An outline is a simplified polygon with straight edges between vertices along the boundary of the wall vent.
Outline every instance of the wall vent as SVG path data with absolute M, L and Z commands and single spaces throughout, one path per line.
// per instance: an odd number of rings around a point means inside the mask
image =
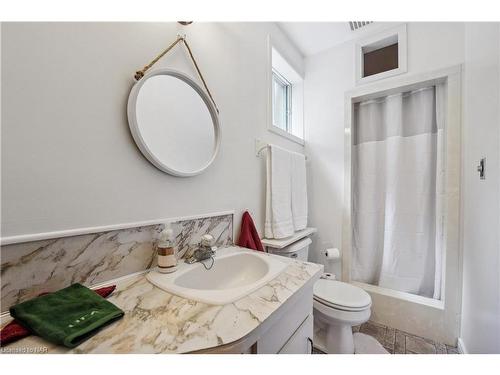
M 371 23 L 373 23 L 373 21 L 349 21 L 349 24 L 351 31 L 354 31 L 359 29 Z

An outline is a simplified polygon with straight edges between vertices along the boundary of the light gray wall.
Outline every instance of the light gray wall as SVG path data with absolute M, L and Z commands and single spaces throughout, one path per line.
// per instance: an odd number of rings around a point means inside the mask
M 264 215 L 265 161 L 255 157 L 253 140 L 257 137 L 300 152 L 303 147 L 266 131 L 266 116 L 268 95 L 266 78 L 267 54 L 267 35 L 271 34 L 274 42 L 300 72 L 303 67 L 302 57 L 273 23 L 194 23 L 186 29 L 176 23 L 3 23 L 1 33 L 2 47 L 2 194 L 2 236 L 20 235 L 200 214 L 236 209 L 235 229 L 239 229 L 240 212 L 248 207 L 254 215 L 258 229 L 262 229 Z M 129 132 L 126 115 L 126 104 L 135 71 L 142 67 L 174 40 L 181 28 L 185 33 L 221 112 L 222 141 L 220 153 L 212 166 L 202 175 L 190 178 L 175 178 L 159 171 L 144 158 L 137 148 Z M 190 61 L 182 49 L 178 48 L 157 64 L 180 70 L 196 77 Z
M 342 252 L 342 225 L 344 178 L 344 92 L 354 87 L 354 47 L 352 43 L 346 43 L 317 55 L 306 59 L 305 99 L 306 151 L 310 159 L 310 166 L 308 178 L 310 225 L 319 228 L 311 247 L 310 256 L 311 260 L 325 265 L 325 271 L 333 272 L 340 277 L 341 263 L 333 264 L 322 257 L 322 250 L 331 247 L 338 247 Z
M 464 124 L 464 177 L 464 187 L 463 266 L 462 338 L 465 349 L 471 353 L 500 353 L 500 281 L 499 277 L 500 265 L 500 166 L 499 162 L 500 139 L 499 135 L 500 121 L 500 29 L 498 23 L 466 23 L 465 36 Z M 481 157 L 486 157 L 486 180 L 480 180 L 476 168 Z

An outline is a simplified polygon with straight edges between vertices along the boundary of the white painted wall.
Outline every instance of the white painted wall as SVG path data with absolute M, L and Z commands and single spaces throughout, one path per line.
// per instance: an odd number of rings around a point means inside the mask
M 500 125 L 500 29 L 498 23 L 467 23 L 465 30 L 464 129 L 463 221 L 463 288 L 461 337 L 467 353 L 500 353 L 500 240 L 499 236 L 500 220 L 500 166 L 499 161 L 500 137 L 499 133 Z M 486 157 L 486 180 L 480 180 L 476 168 L 481 157 Z
M 327 246 L 341 247 L 341 230 L 343 202 L 344 150 L 344 93 L 354 88 L 354 41 L 350 41 L 306 59 L 305 92 L 306 152 L 311 158 L 309 178 L 310 213 L 310 225 L 318 227 L 318 233 L 312 246 L 311 260 L 323 262 L 320 251 Z M 464 23 L 409 23 L 407 27 L 408 43 L 408 74 L 424 72 L 462 63 L 464 54 Z M 340 264 L 325 263 L 326 268 L 340 275 Z
M 428 23 L 408 23 L 408 74 L 430 71 L 464 62 L 464 95 L 462 192 L 463 218 L 463 283 L 462 316 L 456 316 L 461 322 L 461 337 L 467 351 L 477 353 L 500 352 L 500 239 L 500 184 L 499 180 L 500 118 L 499 110 L 500 96 L 499 81 L 500 41 L 498 24 Z M 344 111 L 343 102 L 344 92 L 354 87 L 354 57 L 353 42 L 348 42 L 306 59 L 305 117 L 306 121 L 306 151 L 311 159 L 309 188 L 311 225 L 320 229 L 311 248 L 311 260 L 322 261 L 320 251 L 327 245 L 341 247 L 341 226 L 343 194 L 344 143 Z M 487 179 L 481 182 L 477 176 L 476 168 L 479 158 L 487 156 Z M 330 267 L 340 275 L 340 266 Z
M 186 28 L 174 23 L 3 23 L 1 32 L 2 42 L 2 186 L 2 237 L 199 214 L 235 209 L 238 229 L 240 213 L 247 208 L 251 210 L 259 230 L 264 226 L 265 161 L 255 157 L 253 140 L 257 137 L 300 152 L 302 147 L 266 130 L 267 92 L 266 81 L 267 51 L 267 34 L 271 34 L 273 41 L 298 72 L 303 73 L 303 58 L 273 23 L 195 23 Z M 215 162 L 203 175 L 190 178 L 177 178 L 161 172 L 149 163 L 138 150 L 129 132 L 126 115 L 126 104 L 135 71 L 142 67 L 175 39 L 177 32 L 183 28 L 221 112 L 222 140 L 220 153 Z M 184 51 L 178 49 L 157 65 L 181 70 L 195 77 L 195 73 Z
M 306 153 L 310 159 L 308 174 L 309 225 L 318 228 L 318 232 L 313 238 L 313 243 L 310 249 L 310 260 L 325 264 L 325 271 L 340 274 L 340 263 L 334 264 L 322 258 L 321 250 L 331 247 L 341 248 L 342 212 L 343 208 L 344 172 L 344 92 L 354 87 L 354 47 L 352 43 L 346 43 L 315 56 L 306 59 L 305 94 Z

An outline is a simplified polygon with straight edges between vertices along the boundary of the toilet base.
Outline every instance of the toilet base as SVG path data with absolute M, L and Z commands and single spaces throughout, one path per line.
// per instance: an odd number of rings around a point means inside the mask
M 352 328 L 349 324 L 339 324 L 341 325 L 330 324 L 315 316 L 314 321 L 314 344 L 319 350 L 328 354 L 353 354 L 355 351 Z
M 350 325 L 344 324 L 336 325 L 338 324 L 328 324 L 326 333 L 325 342 L 325 348 L 327 353 L 344 354 L 354 354 L 354 344 L 352 328 Z
M 328 310 L 319 304 L 315 304 L 314 313 L 314 345 L 322 351 L 328 354 L 355 354 L 355 349 L 352 326 L 361 324 L 367 321 L 370 316 L 370 309 L 360 312 L 348 312 Z M 325 312 L 329 313 L 328 316 Z

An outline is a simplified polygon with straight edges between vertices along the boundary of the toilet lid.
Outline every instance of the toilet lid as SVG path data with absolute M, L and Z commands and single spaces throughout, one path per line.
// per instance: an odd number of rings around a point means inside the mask
M 360 309 L 365 308 L 371 305 L 371 296 L 361 288 L 342 282 L 333 280 L 321 279 L 314 284 L 314 296 L 317 300 L 333 307 L 337 307 L 337 306 L 346 310 L 353 309 L 357 310 Z

